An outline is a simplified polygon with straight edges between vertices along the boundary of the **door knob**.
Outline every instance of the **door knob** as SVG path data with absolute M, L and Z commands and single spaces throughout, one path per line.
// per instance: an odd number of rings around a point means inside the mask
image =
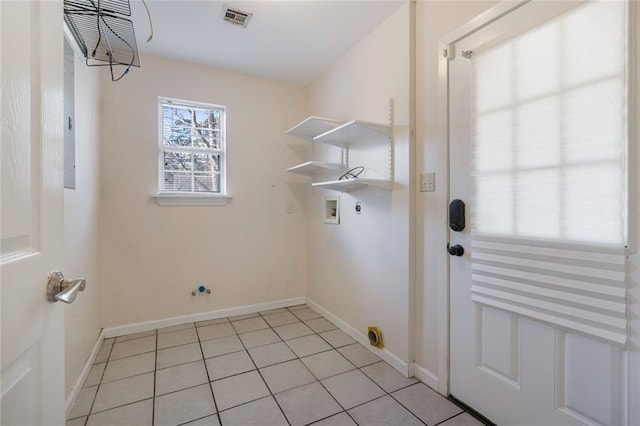
M 464 253 L 464 248 L 460 245 L 449 246 L 449 243 L 447 246 L 447 250 L 450 255 L 455 256 L 462 256 Z
M 61 272 L 55 271 L 48 276 L 47 291 L 47 300 L 51 302 L 61 301 L 68 304 L 73 303 L 79 291 L 84 291 L 86 284 L 85 278 L 66 280 Z

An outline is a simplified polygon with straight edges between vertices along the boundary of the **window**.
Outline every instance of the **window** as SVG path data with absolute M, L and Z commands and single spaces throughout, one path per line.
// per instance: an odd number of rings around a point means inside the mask
M 563 17 L 474 56 L 475 87 L 474 172 L 476 206 L 473 217 L 477 232 L 485 234 L 623 246 L 626 238 L 626 137 L 625 22 L 624 3 L 603 1 L 581 7 Z
M 208 197 L 225 196 L 225 108 L 221 106 L 162 98 L 159 98 L 159 125 L 160 129 L 159 144 L 159 197 Z
M 622 2 L 590 2 L 536 28 L 473 55 L 473 196 L 471 243 L 471 301 L 584 333 L 621 345 L 627 342 L 626 262 L 625 251 L 627 227 L 627 101 L 626 4 Z

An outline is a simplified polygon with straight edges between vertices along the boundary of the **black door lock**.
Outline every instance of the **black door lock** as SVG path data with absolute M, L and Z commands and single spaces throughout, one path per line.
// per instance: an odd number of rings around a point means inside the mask
M 464 253 L 464 248 L 460 245 L 449 246 L 449 244 L 447 244 L 447 250 L 450 255 L 455 256 L 462 256 Z
M 465 228 L 465 204 L 461 199 L 456 199 L 451 201 L 449 205 L 449 225 L 452 230 L 456 232 L 462 232 Z

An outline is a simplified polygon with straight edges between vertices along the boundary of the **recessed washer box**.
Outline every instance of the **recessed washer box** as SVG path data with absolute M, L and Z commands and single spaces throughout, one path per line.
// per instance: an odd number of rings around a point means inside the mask
M 324 223 L 335 224 L 340 224 L 340 198 L 336 196 L 336 197 L 325 197 L 324 214 Z

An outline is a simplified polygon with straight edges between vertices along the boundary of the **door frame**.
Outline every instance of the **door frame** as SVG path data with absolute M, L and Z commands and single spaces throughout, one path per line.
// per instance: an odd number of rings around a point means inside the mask
M 450 195 L 450 146 L 449 123 L 449 58 L 452 54 L 454 58 L 461 53 L 448 51 L 450 46 L 480 30 L 513 11 L 527 4 L 533 0 L 521 0 L 519 1 L 504 1 L 482 13 L 439 40 L 438 85 L 438 143 L 441 148 L 438 160 L 443 175 L 438 179 L 445 187 L 445 199 L 442 207 L 438 213 L 437 220 L 441 225 L 438 232 L 437 243 L 443 249 L 437 251 L 437 264 L 443 266 L 437 270 L 437 318 L 438 364 L 437 368 L 438 382 L 438 391 L 445 396 L 450 394 L 450 278 L 449 274 L 450 258 L 444 249 L 449 241 L 448 210 Z M 640 238 L 640 226 L 638 215 L 640 211 L 640 185 L 636 181 L 640 176 L 635 170 L 640 163 L 640 149 L 636 148 L 640 137 L 640 118 L 640 93 L 640 79 L 637 74 L 640 55 L 640 46 L 638 26 L 640 22 L 640 6 L 633 0 L 628 0 L 628 94 L 628 149 L 627 166 L 629 183 L 627 188 L 628 204 L 628 243 L 627 256 L 640 265 L 640 255 L 638 251 L 638 242 Z M 632 374 L 640 372 L 640 338 L 634 338 L 630 333 L 625 354 L 626 371 L 624 411 L 625 425 L 640 421 L 640 407 L 629 402 L 640 400 L 640 380 L 632 381 Z M 640 280 L 640 273 L 636 272 L 636 277 L 627 276 L 628 300 L 628 314 L 630 319 L 634 313 L 640 317 L 640 288 L 631 286 L 632 279 Z M 631 304 L 633 292 L 636 299 L 635 305 Z
M 445 198 L 443 206 L 438 213 L 437 223 L 441 223 L 438 234 L 438 245 L 443 249 L 437 251 L 437 264 L 442 266 L 437 273 L 437 319 L 438 363 L 437 371 L 438 377 L 438 391 L 444 395 L 449 395 L 450 363 L 450 279 L 449 275 L 450 257 L 444 249 L 449 242 L 448 207 L 450 196 L 450 151 L 449 128 L 449 58 L 460 53 L 448 51 L 449 46 L 474 33 L 514 10 L 530 2 L 532 0 L 522 0 L 518 2 L 502 2 L 482 13 L 439 40 L 438 85 L 438 136 L 440 149 L 439 160 L 443 176 L 438 179 L 445 187 Z

